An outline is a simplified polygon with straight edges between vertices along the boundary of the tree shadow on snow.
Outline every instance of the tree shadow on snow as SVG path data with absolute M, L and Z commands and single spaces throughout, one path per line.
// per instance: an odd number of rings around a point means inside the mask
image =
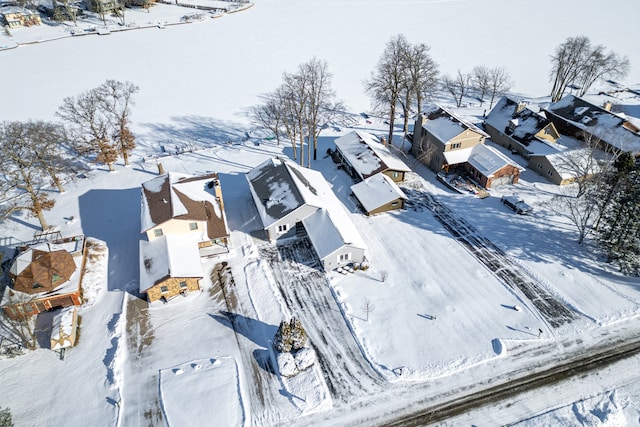
M 220 314 L 209 314 L 209 316 L 223 325 L 233 329 L 235 333 L 243 336 L 262 348 L 254 349 L 253 355 L 258 365 L 267 372 L 274 373 L 272 354 L 270 347 L 272 344 L 272 340 L 278 328 L 276 325 L 271 325 L 256 319 L 249 318 L 242 315 L 225 311 L 220 311 Z

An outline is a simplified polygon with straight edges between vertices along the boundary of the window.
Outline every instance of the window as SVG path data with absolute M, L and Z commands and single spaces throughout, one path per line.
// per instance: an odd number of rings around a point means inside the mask
M 192 232 L 193 231 L 198 229 L 198 223 L 196 222 L 191 222 L 193 223 L 189 223 L 189 228 Z
M 345 262 L 351 259 L 351 254 L 349 253 L 345 253 L 347 254 L 340 254 L 339 257 L 339 262 Z
M 168 286 L 161 286 L 160 289 L 162 294 L 164 294 L 168 293 L 169 289 L 168 291 Z
M 392 202 L 391 205 L 393 207 L 397 207 L 399 203 L 396 201 L 397 202 Z
M 548 171 L 547 172 L 548 177 L 549 176 L 553 176 L 553 172 L 550 170 Z
M 393 172 L 392 174 L 392 178 L 398 178 L 400 175 L 400 173 L 398 172 Z
M 542 169 L 542 165 L 541 163 L 537 163 L 536 166 L 538 169 Z
M 455 143 L 451 144 L 451 149 L 457 149 L 461 147 L 461 143 Z
M 278 226 L 278 233 L 285 233 L 288 229 L 288 224 L 282 224 Z
M 187 287 L 187 282 L 185 281 L 181 281 L 180 283 L 179 281 L 179 285 L 181 289 L 186 289 Z
M 163 236 L 163 232 L 161 228 L 157 228 L 159 229 L 155 229 L 154 232 L 155 237 L 161 237 Z

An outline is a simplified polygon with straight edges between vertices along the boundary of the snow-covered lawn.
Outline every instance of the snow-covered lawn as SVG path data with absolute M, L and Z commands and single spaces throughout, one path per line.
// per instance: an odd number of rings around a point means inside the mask
M 640 52 L 635 46 L 640 3 L 630 0 L 605 8 L 597 2 L 544 0 L 513 5 L 508 0 L 400 1 L 373 0 L 369 2 L 262 0 L 248 11 L 184 25 L 61 39 L 0 52 L 3 92 L 0 113 L 4 120 L 52 119 L 63 98 L 97 86 L 108 78 L 128 80 L 140 86 L 132 122 L 138 144 L 132 165 L 109 173 L 100 165 L 55 196 L 57 206 L 45 216 L 64 235 L 86 234 L 108 244 L 108 263 L 93 267 L 84 295 L 90 302 L 80 309 L 81 325 L 77 347 L 67 350 L 64 360 L 45 348 L 12 359 L 0 358 L 0 407 L 9 407 L 17 425 L 182 425 L 184 419 L 206 426 L 214 415 L 224 425 L 286 424 L 306 414 L 309 425 L 325 425 L 365 419 L 368 411 L 400 410 L 390 398 L 436 393 L 529 367 L 530 363 L 552 363 L 555 351 L 606 338 L 637 335 L 640 295 L 637 279 L 623 277 L 603 263 L 592 244 L 576 245 L 574 229 L 545 204 L 558 189 L 528 170 L 518 186 L 495 189 L 487 200 L 453 193 L 437 182 L 433 173 L 407 159 L 422 189 L 504 252 L 522 270 L 575 312 L 577 319 L 558 328 L 550 327 L 532 302 L 504 284 L 443 226 L 429 209 L 408 209 L 372 217 L 362 216 L 349 196 L 350 178 L 324 155 L 334 139 L 350 129 L 324 131 L 314 168 L 323 173 L 369 246 L 370 269 L 349 274 L 328 273 L 328 294 L 336 297 L 332 303 L 304 302 L 331 311 L 326 318 L 341 323 L 346 336 L 328 337 L 337 354 L 359 359 L 351 378 L 359 376 L 358 367 L 369 363 L 386 381 L 366 380 L 353 402 L 335 401 L 331 383 L 347 373 L 326 374 L 318 364 L 294 378 L 282 379 L 269 366 L 271 340 L 280 321 L 296 315 L 287 293 L 280 293 L 276 267 L 261 257 L 260 223 L 243 174 L 272 155 L 291 155 L 291 148 L 257 138 L 241 142 L 249 126 L 245 110 L 278 85 L 282 73 L 315 56 L 328 62 L 339 98 L 345 99 L 354 117 L 370 105 L 361 88 L 390 37 L 403 31 L 411 42 L 426 42 L 443 72 L 468 71 L 477 64 L 504 65 L 515 80 L 514 93 L 532 97 L 548 93 L 548 56 L 566 37 L 584 34 L 631 59 L 630 83 L 640 82 Z M 149 307 L 134 294 L 139 282 L 140 184 L 156 175 L 159 160 L 167 171 L 196 174 L 219 173 L 232 240 L 231 254 L 204 262 L 203 292 Z M 625 366 L 631 374 L 607 372 L 607 387 L 590 389 L 573 384 L 557 403 L 539 396 L 501 412 L 500 425 L 524 419 L 523 425 L 619 423 L 638 426 L 640 385 L 626 378 L 637 376 L 637 358 Z M 37 228 L 35 220 L 19 213 L 0 225 L 4 248 L 31 239 Z M 141 23 L 174 22 L 193 10 L 158 4 L 149 12 L 129 12 L 128 21 Z M 233 275 L 235 302 L 208 275 L 222 261 L 228 262 Z M 514 192 L 535 208 L 531 216 L 518 216 L 499 202 L 500 195 Z M 379 134 L 386 132 L 381 119 L 368 123 L 359 117 L 352 126 Z M 14 41 L 22 41 L 52 27 L 14 30 Z M 315 334 L 311 346 L 326 352 L 332 349 Z M 492 419 L 481 412 L 468 415 L 464 422 Z M 544 25 L 551 9 L 566 18 Z M 465 31 L 452 30 L 451 25 L 467 16 Z M 207 147 L 179 155 L 172 154 L 186 146 Z M 483 108 L 463 108 L 464 113 L 478 117 Z M 302 282 L 309 271 L 294 272 Z M 42 70 L 55 65 L 54 75 Z

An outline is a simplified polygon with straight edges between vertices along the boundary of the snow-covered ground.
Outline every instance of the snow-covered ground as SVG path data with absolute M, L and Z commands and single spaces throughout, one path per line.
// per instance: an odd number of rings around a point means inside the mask
M 63 98 L 90 89 L 108 78 L 132 81 L 140 87 L 132 119 L 139 145 L 133 164 L 110 173 L 100 166 L 68 186 L 46 218 L 65 235 L 83 233 L 108 244 L 108 264 L 91 279 L 90 304 L 80 309 L 81 329 L 77 347 L 67 351 L 63 362 L 46 348 L 11 359 L 0 359 L 0 407 L 9 407 L 17 425 L 186 425 L 211 425 L 248 425 L 283 424 L 302 415 L 309 425 L 352 424 L 380 413 L 402 412 L 404 404 L 518 371 L 549 364 L 586 344 L 637 335 L 640 295 L 637 278 L 624 278 L 604 264 L 591 244 L 577 245 L 574 229 L 547 209 L 544 202 L 558 189 L 528 170 L 515 188 L 496 188 L 486 200 L 453 193 L 436 182 L 434 174 L 407 158 L 414 170 L 409 185 L 420 197 L 406 210 L 370 217 L 360 215 L 349 195 L 350 178 L 323 155 L 311 166 L 324 174 L 367 242 L 372 269 L 349 274 L 318 275 L 315 269 L 266 258 L 274 250 L 254 235 L 261 226 L 243 174 L 273 154 L 291 155 L 290 148 L 257 139 L 239 143 L 248 127 L 245 110 L 278 85 L 282 73 L 315 56 L 326 59 L 334 76 L 334 88 L 355 115 L 370 108 L 361 87 L 390 37 L 403 32 L 411 42 L 426 42 L 444 72 L 467 71 L 479 64 L 504 65 L 515 81 L 514 94 L 537 97 L 548 93 L 549 54 L 567 37 L 582 33 L 631 59 L 630 85 L 640 82 L 640 53 L 634 43 L 640 33 L 633 19 L 640 14 L 640 4 L 630 0 L 605 8 L 598 2 L 570 0 L 559 4 L 546 0 L 513 5 L 508 0 L 464 1 L 320 1 L 262 0 L 247 11 L 183 25 L 63 39 L 0 51 L 0 76 L 4 86 L 0 115 L 5 120 L 52 119 Z M 171 152 L 190 143 L 206 148 L 189 153 L 160 157 L 165 170 L 186 173 L 219 172 L 232 236 L 232 253 L 202 264 L 211 273 L 221 261 L 230 263 L 234 286 L 227 289 L 206 273 L 202 293 L 151 307 L 134 295 L 139 281 L 140 184 L 156 175 L 161 144 Z M 578 425 L 640 425 L 638 357 L 616 368 L 504 406 L 497 414 L 482 410 L 465 415 L 460 424 Z M 488 239 L 503 251 L 512 267 L 573 310 L 577 318 L 556 328 L 522 293 L 506 285 L 450 234 L 428 206 L 436 201 L 471 228 L 475 237 Z M 321 362 L 291 380 L 278 377 L 269 367 L 271 340 L 280 321 L 293 315 L 323 318 L 317 325 L 304 323 Z M 38 228 L 34 219 L 18 214 L 0 225 L 5 246 L 29 239 Z M 156 4 L 149 12 L 129 12 L 129 22 L 176 22 L 194 10 Z M 499 196 L 515 191 L 535 208 L 531 216 L 518 216 L 499 203 Z M 323 132 L 318 153 L 324 153 L 346 129 Z M 384 124 L 376 118 L 371 125 L 360 118 L 353 127 L 384 134 Z M 282 289 L 305 282 L 306 301 Z M 14 31 L 14 39 L 28 40 L 31 28 Z M 467 108 L 467 115 L 482 114 L 481 108 Z M 368 315 L 361 306 L 367 300 L 371 303 Z M 549 10 L 564 18 L 549 20 Z M 464 17 L 465 27 L 453 28 Z

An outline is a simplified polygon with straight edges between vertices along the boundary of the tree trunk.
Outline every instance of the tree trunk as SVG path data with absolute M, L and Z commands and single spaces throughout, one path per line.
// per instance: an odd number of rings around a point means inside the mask
M 107 165 L 109 169 L 110 172 L 116 171 L 115 170 L 114 166 L 112 162 L 108 162 L 110 163 L 107 163 Z

